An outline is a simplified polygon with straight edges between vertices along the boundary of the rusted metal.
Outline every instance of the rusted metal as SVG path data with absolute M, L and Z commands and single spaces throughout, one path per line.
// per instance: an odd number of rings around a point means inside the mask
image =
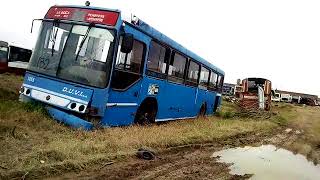
M 238 89 L 241 91 L 236 91 L 237 95 L 236 95 L 239 99 L 239 105 L 241 108 L 248 109 L 262 109 L 268 111 L 270 110 L 271 106 L 271 81 L 263 78 L 245 78 L 247 79 L 243 79 Z

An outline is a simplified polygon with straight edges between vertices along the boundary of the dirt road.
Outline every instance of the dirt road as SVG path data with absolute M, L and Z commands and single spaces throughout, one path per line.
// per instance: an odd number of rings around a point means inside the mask
M 292 143 L 300 136 L 294 133 L 286 133 L 284 129 L 279 128 L 272 134 L 267 135 L 263 134 L 243 134 L 221 140 L 213 144 L 193 145 L 173 148 L 158 152 L 155 160 L 148 161 L 139 159 L 136 157 L 132 157 L 116 162 L 110 163 L 106 162 L 100 166 L 97 166 L 88 171 L 77 173 L 69 173 L 62 176 L 54 177 L 49 179 L 75 179 L 73 178 L 82 179 L 248 179 L 252 175 L 237 176 L 239 175 L 230 175 L 229 173 L 228 164 L 218 163 L 211 156 L 213 152 L 220 150 L 224 148 L 243 146 L 245 145 L 258 146 L 264 144 L 272 144 L 280 146 L 293 144 Z

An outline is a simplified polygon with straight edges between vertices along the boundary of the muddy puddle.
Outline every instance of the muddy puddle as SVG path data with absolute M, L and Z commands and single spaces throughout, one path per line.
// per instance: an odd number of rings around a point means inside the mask
M 216 152 L 211 156 L 217 158 L 217 162 L 227 163 L 231 164 L 229 168 L 231 174 L 238 175 L 253 174 L 252 179 L 288 179 L 293 180 L 297 179 L 302 180 L 302 179 L 307 180 L 320 180 L 320 165 L 315 165 L 309 161 L 303 156 L 299 154 L 294 154 L 289 151 L 284 149 L 278 148 L 272 145 L 264 145 L 259 147 L 255 147 L 233 148 Z

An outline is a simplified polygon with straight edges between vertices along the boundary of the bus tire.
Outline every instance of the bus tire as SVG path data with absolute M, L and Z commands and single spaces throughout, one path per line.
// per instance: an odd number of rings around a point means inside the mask
M 155 98 L 146 98 L 141 104 L 138 109 L 136 113 L 134 122 L 135 124 L 144 125 L 150 124 L 155 122 L 156 114 L 157 116 L 158 107 L 157 102 Z
M 207 110 L 206 105 L 206 103 L 203 103 L 199 111 L 198 117 L 204 117 L 206 114 L 206 108 Z

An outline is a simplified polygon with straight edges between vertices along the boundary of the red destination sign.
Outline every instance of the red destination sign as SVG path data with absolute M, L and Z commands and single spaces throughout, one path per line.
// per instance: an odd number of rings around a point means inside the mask
M 74 11 L 74 8 L 68 8 L 58 7 L 60 8 L 56 7 L 51 7 L 47 13 L 46 16 L 46 18 L 55 19 L 62 19 L 66 20 L 71 19 L 72 16 Z
M 116 25 L 119 15 L 119 13 L 110 11 L 97 10 L 89 9 L 74 8 L 62 7 L 58 7 L 52 6 L 49 10 L 45 17 L 45 18 L 52 19 L 73 20 L 99 24 L 112 25 L 112 26 Z

